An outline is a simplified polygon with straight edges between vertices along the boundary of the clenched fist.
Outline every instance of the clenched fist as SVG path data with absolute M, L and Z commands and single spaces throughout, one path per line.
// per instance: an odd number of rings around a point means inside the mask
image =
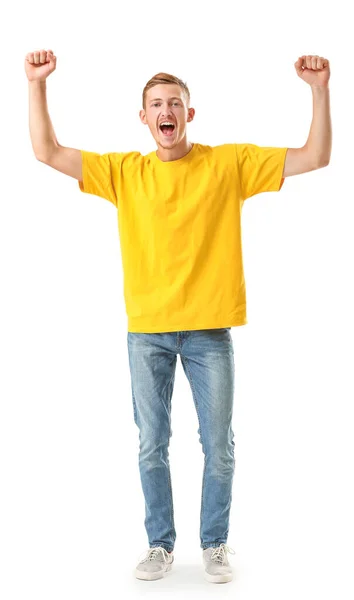
M 56 57 L 54 55 L 52 50 L 42 50 L 38 51 L 30 52 L 26 55 L 25 62 L 25 70 L 29 81 L 43 81 L 55 70 L 56 66 Z

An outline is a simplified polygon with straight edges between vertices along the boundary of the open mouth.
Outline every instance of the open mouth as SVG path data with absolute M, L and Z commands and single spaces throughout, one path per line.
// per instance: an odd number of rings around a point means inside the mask
M 175 125 L 174 124 L 171 124 L 167 125 L 160 125 L 159 127 L 164 136 L 172 136 L 175 129 Z

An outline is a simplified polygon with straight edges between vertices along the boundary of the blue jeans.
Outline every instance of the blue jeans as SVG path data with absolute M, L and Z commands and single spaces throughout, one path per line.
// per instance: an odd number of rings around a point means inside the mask
M 171 425 L 171 401 L 174 383 L 177 354 L 180 354 L 182 365 L 190 385 L 199 423 L 198 433 L 204 456 L 204 467 L 202 488 L 200 522 L 200 536 L 201 548 L 214 547 L 227 542 L 233 478 L 235 467 L 232 421 L 234 388 L 234 351 L 230 328 L 154 333 L 140 333 L 128 332 L 127 336 L 134 417 L 135 422 L 139 429 L 139 464 L 140 476 L 145 502 L 145 526 L 150 547 L 163 546 L 168 552 L 173 551 L 176 537 L 170 470 L 168 453 L 169 439 L 172 434 Z

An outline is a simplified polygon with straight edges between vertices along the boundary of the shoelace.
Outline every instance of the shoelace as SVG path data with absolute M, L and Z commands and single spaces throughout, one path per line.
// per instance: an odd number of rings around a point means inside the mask
M 223 543 L 218 547 L 214 548 L 210 558 L 211 560 L 215 560 L 215 562 L 219 562 L 223 563 L 226 557 L 226 553 L 228 552 L 232 554 L 236 554 L 236 552 L 230 547 Z
M 167 552 L 163 547 L 153 547 L 153 548 L 148 549 L 146 557 L 140 562 L 144 562 L 156 559 L 157 558 L 159 553 L 161 553 L 164 561 L 166 562 L 167 561 L 169 556 L 170 556 Z

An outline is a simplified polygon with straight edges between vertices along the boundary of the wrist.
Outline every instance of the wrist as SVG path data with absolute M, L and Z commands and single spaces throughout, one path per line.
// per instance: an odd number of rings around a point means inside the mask
M 328 91 L 329 89 L 329 85 L 327 84 L 325 85 L 311 85 L 311 89 L 315 92 L 319 92 L 319 93 Z
M 46 85 L 46 79 L 36 79 L 34 80 L 28 80 L 29 85 L 34 86 L 41 86 Z

